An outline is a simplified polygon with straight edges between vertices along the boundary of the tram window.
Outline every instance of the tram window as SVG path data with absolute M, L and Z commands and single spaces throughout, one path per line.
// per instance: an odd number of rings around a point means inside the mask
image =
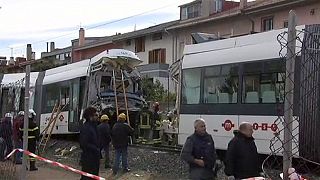
M 277 100 L 279 103 L 283 103 L 284 102 L 285 90 L 285 74 L 284 72 L 282 73 L 277 73 L 276 89 L 276 96 Z
M 182 103 L 185 104 L 199 104 L 200 100 L 200 91 L 201 73 L 201 69 L 199 68 L 195 69 L 189 69 L 183 70 L 183 77 L 182 96 Z
M 281 77 L 283 76 L 283 73 L 262 73 L 258 75 L 245 75 L 243 78 L 243 103 L 278 103 L 276 102 L 282 103 L 284 99 L 284 81 Z
M 111 77 L 109 76 L 102 76 L 101 80 L 100 91 L 103 92 L 112 90 L 111 83 Z
M 238 79 L 238 66 L 232 65 L 224 65 L 222 66 L 217 66 L 205 68 L 204 86 L 203 90 L 204 94 L 204 98 L 203 102 L 206 103 L 237 103 L 238 85 L 239 80 Z
M 62 106 L 66 105 L 65 110 L 68 109 L 69 103 L 69 87 L 61 87 L 60 92 L 60 103 Z
M 260 79 L 259 75 L 248 75 L 243 77 L 243 98 L 244 103 L 259 103 L 259 90 L 260 84 L 259 79 Z
M 45 107 L 43 113 L 47 113 L 52 112 L 52 110 L 57 102 L 58 102 L 59 96 L 59 89 L 58 91 L 56 85 L 46 85 L 45 87 L 44 85 L 44 90 L 43 92 L 44 96 L 43 101 L 45 105 Z

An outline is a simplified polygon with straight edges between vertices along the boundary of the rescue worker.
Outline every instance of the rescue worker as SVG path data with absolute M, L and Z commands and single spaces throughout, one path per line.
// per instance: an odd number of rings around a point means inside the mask
M 159 115 L 160 106 L 158 102 L 155 102 L 153 105 L 153 115 L 151 119 L 150 126 L 151 124 L 151 131 L 150 129 L 149 139 L 153 140 L 154 138 L 154 131 L 156 127 L 156 122 L 159 121 L 160 121 L 160 113 Z
M 111 140 L 111 132 L 110 127 L 108 123 L 109 119 L 108 115 L 105 114 L 101 116 L 100 121 L 101 123 L 97 126 L 99 136 L 100 154 L 103 149 L 105 153 L 105 168 L 109 168 L 111 167 L 110 164 L 109 147 Z
M 118 121 L 114 126 L 112 129 L 112 142 L 113 146 L 115 149 L 115 162 L 113 168 L 113 172 L 114 176 L 118 172 L 120 163 L 120 158 L 121 156 L 122 167 L 124 172 L 128 172 L 131 170 L 128 168 L 127 155 L 127 149 L 129 140 L 129 136 L 132 136 L 134 132 L 134 129 L 127 124 L 126 121 L 126 115 L 122 112 L 118 117 Z
M 216 159 L 216 155 L 214 143 L 212 136 L 206 132 L 206 127 L 205 122 L 202 118 L 195 120 L 194 125 L 195 132 L 190 136 L 187 139 L 182 150 L 181 155 L 181 159 L 185 161 L 189 164 L 190 179 L 195 180 L 210 180 L 214 179 L 214 168 Z
M 6 151 L 5 156 L 7 156 L 13 150 L 12 135 L 12 117 L 10 113 L 6 113 L 4 118 L 1 120 L 0 125 L 0 137 L 2 137 L 5 142 L 6 146 Z
M 253 128 L 251 124 L 246 122 L 242 122 L 239 127 L 239 132 L 235 133 L 235 137 L 229 142 L 226 156 L 225 173 L 228 177 L 229 180 L 246 179 L 246 178 L 255 177 L 262 175 L 261 165 L 259 162 L 259 157 L 256 146 L 254 140 L 252 136 L 253 132 Z
M 100 160 L 100 156 L 101 156 L 100 152 L 97 129 L 98 117 L 97 109 L 93 107 L 89 107 L 84 110 L 83 117 L 85 119 L 85 123 L 83 125 L 80 130 L 80 147 L 82 150 L 81 156 L 80 163 L 82 167 L 82 171 L 98 176 L 99 172 Z M 92 178 L 90 178 L 82 175 L 80 180 L 88 180 Z
M 34 110 L 33 109 L 29 109 L 29 113 L 28 120 L 29 118 L 28 133 L 28 151 L 35 154 L 36 150 L 37 142 L 39 139 L 39 129 L 35 122 L 34 122 L 36 114 Z M 31 171 L 35 171 L 39 169 L 37 167 L 36 169 L 35 163 L 36 159 L 30 156 L 29 158 L 30 162 L 30 166 L 29 170 Z M 24 124 L 23 122 L 20 126 L 20 132 L 21 130 L 20 136 L 21 141 L 23 137 L 23 132 Z
M 20 111 L 15 119 L 14 118 L 13 125 L 13 134 L 14 148 L 22 148 L 22 140 L 20 138 L 20 128 L 23 123 L 24 119 L 24 111 Z M 22 162 L 22 153 L 18 151 L 18 152 L 15 153 L 15 163 L 17 164 L 21 164 Z

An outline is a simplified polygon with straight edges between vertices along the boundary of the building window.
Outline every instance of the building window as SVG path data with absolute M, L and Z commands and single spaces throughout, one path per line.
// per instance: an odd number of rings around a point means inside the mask
M 145 50 L 145 37 L 138 37 L 140 38 L 136 38 L 135 41 L 135 52 L 144 52 Z
M 163 39 L 162 38 L 162 33 L 156 33 L 152 35 L 152 40 L 154 41 Z
M 193 18 L 200 16 L 200 3 L 196 4 L 193 4 L 189 6 L 185 7 L 182 7 L 181 10 L 181 20 Z
M 273 17 L 265 17 L 267 18 L 262 18 L 261 23 L 262 21 L 262 29 L 261 27 L 262 31 L 268 31 L 273 29 Z
M 283 27 L 286 28 L 288 28 L 288 21 L 284 21 Z
M 149 51 L 149 64 L 157 63 L 164 64 L 166 63 L 166 49 L 154 49 L 156 50 Z

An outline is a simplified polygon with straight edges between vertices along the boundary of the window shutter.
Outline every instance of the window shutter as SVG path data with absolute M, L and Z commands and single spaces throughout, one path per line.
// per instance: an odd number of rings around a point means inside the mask
M 141 47 L 142 45 L 141 51 L 144 52 L 145 52 L 145 37 L 142 37 L 141 40 Z
M 135 39 L 135 52 L 137 52 L 137 49 L 138 43 L 137 39 Z
M 161 61 L 160 59 L 161 62 L 159 63 L 165 64 L 166 62 L 166 49 L 161 49 Z
M 180 9 L 182 10 L 180 11 L 181 15 L 180 13 L 181 20 L 187 19 L 187 8 L 185 7 Z
M 149 51 L 149 64 L 152 64 L 153 62 L 153 51 Z

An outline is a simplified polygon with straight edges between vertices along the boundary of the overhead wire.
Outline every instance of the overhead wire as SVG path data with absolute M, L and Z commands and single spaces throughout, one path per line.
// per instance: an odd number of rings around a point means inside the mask
M 126 17 L 119 19 L 118 19 L 111 21 L 104 22 L 101 24 L 96 25 L 92 26 L 89 26 L 85 29 L 88 30 L 95 29 L 100 27 L 108 25 L 119 22 L 136 17 L 156 11 L 163 9 L 164 9 L 173 5 L 177 3 L 176 2 L 157 8 L 155 8 L 151 10 L 145 11 L 141 13 L 136 14 Z M 75 34 L 76 32 L 71 32 L 73 33 L 69 33 L 54 37 L 47 39 L 37 41 L 30 43 L 34 45 L 37 44 L 50 41 L 54 39 L 59 39 L 59 38 Z M 26 44 L 24 44 L 19 46 L 13 47 L 11 48 L 15 49 L 21 49 L 21 48 L 26 46 Z M 4 48 L 0 49 L 0 51 L 11 49 L 10 47 L 6 47 L 8 48 Z M 76 29 L 71 31 L 73 31 L 77 30 L 76 26 L 75 28 Z M 50 31 L 49 29 L 48 31 Z

